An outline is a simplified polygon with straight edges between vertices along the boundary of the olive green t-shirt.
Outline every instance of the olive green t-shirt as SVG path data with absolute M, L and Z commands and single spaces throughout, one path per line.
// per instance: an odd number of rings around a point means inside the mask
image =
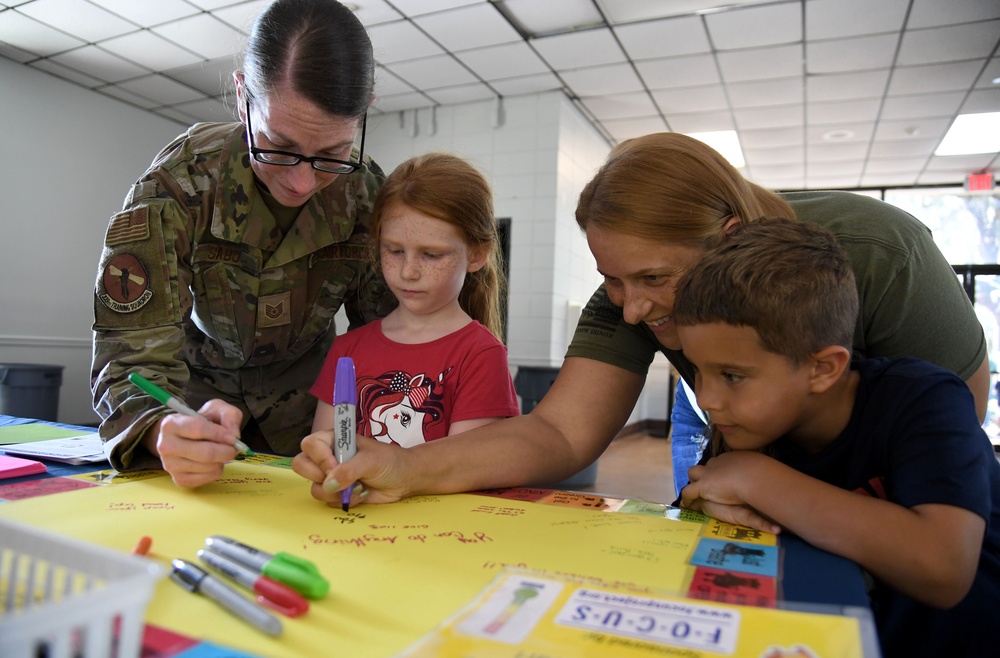
M 860 310 L 854 336 L 854 354 L 860 357 L 915 357 L 930 361 L 967 379 L 978 369 L 986 354 L 985 333 L 958 278 L 933 241 L 930 230 L 913 216 L 889 204 L 849 192 L 813 191 L 780 195 L 792 206 L 799 220 L 815 223 L 831 231 L 848 254 L 854 268 L 860 300 Z M 693 369 L 681 352 L 664 348 L 645 324 L 631 325 L 624 321 L 622 309 L 610 303 L 603 284 L 594 294 L 583 311 L 567 355 L 581 357 L 608 363 L 644 376 L 657 351 L 663 352 L 685 380 L 693 384 Z

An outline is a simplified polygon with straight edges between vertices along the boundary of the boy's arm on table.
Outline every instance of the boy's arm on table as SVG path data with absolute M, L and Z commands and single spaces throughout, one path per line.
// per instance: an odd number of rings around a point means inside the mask
M 579 357 L 567 357 L 553 385 L 530 414 L 510 418 L 407 449 L 360 439 L 356 457 L 339 466 L 330 451 L 331 439 L 327 432 L 317 432 L 302 440 L 303 452 L 292 461 L 295 471 L 313 482 L 313 496 L 330 503 L 339 504 L 337 491 L 360 479 L 367 490 L 365 503 L 391 502 L 411 495 L 461 492 L 479 489 L 556 482 L 579 471 L 597 459 L 626 422 L 643 387 L 645 377 L 611 365 Z M 337 488 L 320 486 L 325 478 L 337 480 Z
M 815 546 L 852 560 L 889 585 L 930 606 L 948 608 L 958 603 L 970 589 L 977 570 L 986 522 L 973 512 L 951 505 L 925 504 L 907 508 L 895 503 L 851 492 L 815 479 L 760 453 L 748 451 L 735 451 L 723 454 L 691 470 L 692 483 L 682 491 L 682 505 L 709 514 L 733 515 L 733 508 L 749 507 Z

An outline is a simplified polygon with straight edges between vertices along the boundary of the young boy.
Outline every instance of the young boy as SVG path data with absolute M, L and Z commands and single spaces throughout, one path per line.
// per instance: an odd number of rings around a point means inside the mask
M 714 427 L 712 445 L 681 494 L 681 505 L 726 520 L 768 530 L 793 532 L 816 546 L 855 561 L 873 577 L 872 603 L 884 656 L 984 656 L 996 651 L 994 625 L 1000 617 L 1000 465 L 977 419 L 972 396 L 960 377 L 920 359 L 852 359 L 851 346 L 859 308 L 851 262 L 832 235 L 814 224 L 786 220 L 762 220 L 741 227 L 681 278 L 673 314 L 684 353 L 697 368 L 695 389 L 699 406 L 707 411 Z

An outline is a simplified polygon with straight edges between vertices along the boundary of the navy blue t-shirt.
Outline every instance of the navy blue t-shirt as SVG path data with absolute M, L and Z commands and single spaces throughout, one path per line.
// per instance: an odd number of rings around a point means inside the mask
M 882 359 L 856 360 L 852 365 L 861 375 L 856 401 L 849 424 L 842 434 L 821 452 L 810 456 L 783 439 L 774 444 L 776 458 L 801 472 L 838 487 L 885 499 L 906 507 L 932 503 L 952 505 L 972 511 L 986 520 L 986 530 L 978 571 L 970 593 L 956 606 L 946 611 L 927 606 L 877 581 L 872 602 L 884 657 L 907 656 L 985 656 L 996 650 L 995 624 L 1000 620 L 1000 468 L 992 446 L 978 422 L 973 398 L 965 383 L 957 375 L 919 359 Z

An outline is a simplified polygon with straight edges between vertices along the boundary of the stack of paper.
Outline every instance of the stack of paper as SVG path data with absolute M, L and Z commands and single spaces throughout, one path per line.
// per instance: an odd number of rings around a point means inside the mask
M 7 454 L 25 456 L 51 460 L 73 464 L 78 464 L 102 462 L 106 460 L 101 439 L 98 433 L 88 433 L 71 437 L 4 445 L 0 448 Z
M 34 460 L 24 459 L 4 455 L 0 455 L 0 479 L 7 478 L 17 477 L 44 472 L 48 469 L 43 463 Z

